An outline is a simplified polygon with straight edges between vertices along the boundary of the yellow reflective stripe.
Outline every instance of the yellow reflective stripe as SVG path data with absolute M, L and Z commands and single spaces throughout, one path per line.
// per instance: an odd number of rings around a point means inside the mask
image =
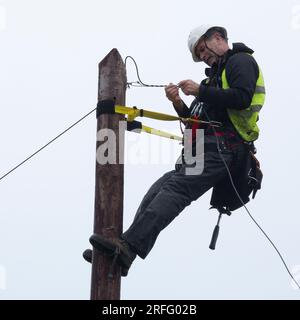
M 251 109 L 249 109 L 253 112 L 260 112 L 261 108 L 262 110 L 262 105 L 251 105 Z
M 238 112 L 241 117 L 252 117 L 252 115 L 256 112 L 260 112 L 261 108 L 262 110 L 262 105 L 251 105 L 249 108 L 240 110 L 232 109 L 230 109 L 232 113 L 232 110 L 235 110 L 235 112 Z
M 255 93 L 259 94 L 263 93 L 263 94 L 267 93 L 265 91 L 265 87 L 263 86 L 256 86 L 255 91 Z
M 182 141 L 183 138 L 176 135 L 172 134 L 159 130 L 146 126 L 142 125 L 142 131 L 143 131 L 147 133 L 163 137 L 168 138 L 174 140 Z

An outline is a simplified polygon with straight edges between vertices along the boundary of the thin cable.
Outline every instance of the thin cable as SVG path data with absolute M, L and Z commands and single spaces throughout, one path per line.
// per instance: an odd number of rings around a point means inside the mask
M 84 119 L 96 110 L 96 108 L 95 108 L 92 110 L 77 121 L 62 132 L 46 144 L 28 157 L 20 163 L 5 174 L 1 177 L 0 176 L 0 181 L 3 179 L 18 168 L 33 157 L 49 145 L 60 137 L 68 131 L 75 126 Z
M 235 185 L 229 168 L 222 154 L 220 147 L 219 140 L 217 134 L 217 133 L 214 127 L 212 127 L 214 132 L 215 137 L 217 142 L 217 146 L 218 152 L 225 166 L 232 185 L 236 194 L 238 197 L 241 203 L 250 217 L 267 239 L 276 251 L 285 267 L 292 280 L 293 280 L 300 290 L 300 286 L 290 271 L 285 261 L 280 252 L 270 238 L 258 223 L 251 214 L 247 207 L 243 201 Z M 205 109 L 203 108 L 206 117 L 209 122 L 211 121 Z
M 127 84 L 128 86 L 141 87 L 166 87 L 166 85 L 153 85 L 145 84 L 145 83 L 141 81 L 137 64 L 135 60 L 132 56 L 126 56 L 125 61 L 125 66 L 126 68 L 127 59 L 130 58 L 134 63 L 136 69 L 137 77 L 139 81 L 135 82 L 128 82 Z M 139 85 L 134 85 L 137 84 Z

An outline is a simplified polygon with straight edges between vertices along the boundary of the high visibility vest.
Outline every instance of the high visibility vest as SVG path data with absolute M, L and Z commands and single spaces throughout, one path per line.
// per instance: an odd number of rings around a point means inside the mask
M 261 71 L 259 67 L 259 75 L 256 83 L 256 87 L 250 106 L 246 109 L 241 110 L 233 109 L 228 108 L 227 111 L 230 119 L 235 128 L 243 139 L 246 141 L 253 141 L 257 139 L 259 135 L 259 129 L 257 125 L 258 116 L 261 109 L 264 103 L 265 99 L 265 88 L 263 76 Z M 224 69 L 221 76 L 222 80 L 222 89 L 230 89 L 226 76 L 226 70 Z

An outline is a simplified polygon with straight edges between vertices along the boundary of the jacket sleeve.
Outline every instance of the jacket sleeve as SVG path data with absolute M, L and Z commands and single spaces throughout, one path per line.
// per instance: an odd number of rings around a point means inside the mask
M 181 109 L 176 108 L 174 104 L 173 105 L 173 106 L 179 117 L 186 118 L 190 117 L 190 110 L 183 101 L 183 108 Z
M 241 110 L 249 107 L 255 91 L 256 84 L 259 74 L 259 69 L 255 60 L 251 55 L 244 53 L 238 53 L 230 57 L 225 67 L 227 80 L 230 87 L 229 89 L 225 89 L 212 87 L 201 84 L 199 91 L 199 100 L 206 103 L 215 105 L 220 108 L 228 108 Z

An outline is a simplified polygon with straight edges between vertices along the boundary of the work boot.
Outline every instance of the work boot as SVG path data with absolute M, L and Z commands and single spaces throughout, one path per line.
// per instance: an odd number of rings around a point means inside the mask
M 83 253 L 83 257 L 87 262 L 92 263 L 92 250 L 90 249 L 86 249 Z M 122 267 L 121 268 L 121 276 L 125 276 L 124 277 L 128 275 L 128 268 Z
M 128 243 L 124 240 L 119 238 L 115 238 L 109 239 L 105 238 L 101 235 L 97 234 L 93 234 L 89 240 L 93 247 L 100 251 L 112 256 L 117 254 L 117 263 L 121 266 L 122 270 L 122 276 L 126 276 L 130 267 L 132 263 L 136 257 L 136 253 L 131 249 Z
M 86 249 L 83 253 L 83 257 L 87 262 L 92 263 L 92 250 L 90 249 Z

